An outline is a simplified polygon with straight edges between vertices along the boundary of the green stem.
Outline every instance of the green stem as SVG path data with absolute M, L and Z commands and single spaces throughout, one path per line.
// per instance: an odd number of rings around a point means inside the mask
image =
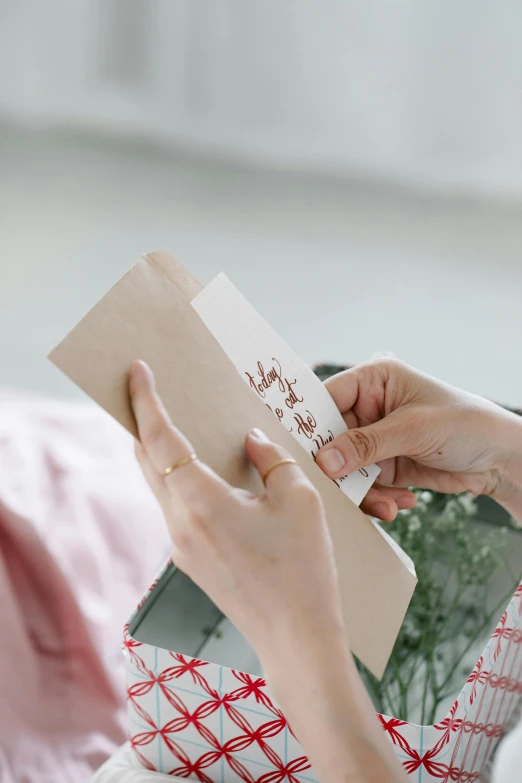
M 399 711 L 392 698 L 389 692 L 388 686 L 386 684 L 383 688 L 384 692 L 385 700 L 389 709 L 383 709 L 383 712 L 393 717 L 398 717 L 398 713 Z
M 429 667 L 429 659 L 426 662 L 426 667 L 424 683 L 423 694 L 421 706 L 421 716 L 420 721 L 421 725 L 425 725 L 424 720 L 425 722 L 426 706 L 427 699 L 429 688 L 429 680 L 430 676 Z M 430 653 L 431 656 L 431 650 Z
M 384 704 L 381 684 L 368 672 L 365 678 L 365 682 L 367 686 L 371 691 L 373 696 L 373 702 L 376 710 L 381 713 L 384 712 Z
M 516 580 L 517 587 L 520 582 L 521 576 L 517 577 L 513 571 L 512 567 L 504 553 L 501 553 L 501 557 L 504 564 L 508 572 L 509 577 L 515 582 Z
M 445 611 L 446 615 L 445 619 L 442 625 L 438 630 L 438 643 L 439 647 L 444 636 L 444 632 L 453 619 L 453 614 L 462 599 L 462 586 L 459 580 L 457 583 L 454 596 L 448 607 Z

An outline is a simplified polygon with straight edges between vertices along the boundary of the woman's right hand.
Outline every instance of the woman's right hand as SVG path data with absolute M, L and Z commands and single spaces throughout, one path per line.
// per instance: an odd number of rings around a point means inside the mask
M 364 509 L 369 514 L 378 503 L 385 504 L 376 515 L 390 522 L 397 514 L 396 492 L 388 492 L 388 487 L 420 487 L 447 493 L 469 492 L 489 495 L 506 507 L 513 515 L 522 518 L 522 419 L 485 399 L 445 384 L 419 372 L 396 360 L 382 359 L 363 364 L 338 374 L 325 383 L 350 429 L 326 445 L 318 452 L 317 463 L 330 478 L 338 478 L 354 470 L 376 462 L 382 468 L 378 484 L 367 497 Z

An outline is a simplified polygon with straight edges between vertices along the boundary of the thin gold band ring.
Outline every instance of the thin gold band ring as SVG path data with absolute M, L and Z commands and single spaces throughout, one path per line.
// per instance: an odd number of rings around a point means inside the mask
M 163 473 L 163 477 L 166 477 L 173 472 L 173 471 L 186 465 L 193 461 L 198 459 L 197 454 L 195 453 L 191 453 L 175 462 L 165 469 Z
M 265 473 L 262 478 L 263 483 L 266 484 L 266 480 L 269 475 L 273 470 L 282 465 L 287 464 L 297 464 L 296 460 L 292 458 L 284 458 L 277 461 L 272 465 L 268 469 Z

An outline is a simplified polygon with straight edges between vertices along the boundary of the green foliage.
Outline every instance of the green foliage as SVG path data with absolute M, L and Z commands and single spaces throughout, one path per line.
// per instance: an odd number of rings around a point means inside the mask
M 457 694 L 467 674 L 466 658 L 481 640 L 486 640 L 519 581 L 510 571 L 506 558 L 507 528 L 495 528 L 488 532 L 475 524 L 476 504 L 474 497 L 466 493 L 452 497 L 416 489 L 417 505 L 413 510 L 400 512 L 395 522 L 384 525 L 386 530 L 414 561 L 418 578 L 418 583 L 385 673 L 380 682 L 359 663 L 359 669 L 378 711 L 404 720 L 415 721 L 423 725 L 432 724 L 438 715 L 438 708 L 448 697 Z M 491 581 L 499 570 L 503 571 L 509 587 L 496 606 L 490 607 Z

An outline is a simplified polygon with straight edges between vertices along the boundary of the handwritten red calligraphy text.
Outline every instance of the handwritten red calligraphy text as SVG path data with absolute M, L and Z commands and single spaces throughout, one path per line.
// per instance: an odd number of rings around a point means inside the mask
M 259 360 L 257 364 L 257 377 L 248 372 L 244 372 L 249 381 L 250 386 L 257 392 L 260 397 L 264 399 L 266 396 L 266 391 L 276 382 L 281 392 L 286 392 L 286 386 L 283 380 L 281 366 L 277 359 L 273 357 L 274 364 L 267 372 Z
M 299 413 L 294 413 L 294 419 L 297 424 L 297 432 L 300 434 L 304 434 L 308 439 L 312 439 L 315 430 L 317 426 L 317 422 L 309 410 L 307 410 L 306 413 L 307 414 L 306 419 Z

